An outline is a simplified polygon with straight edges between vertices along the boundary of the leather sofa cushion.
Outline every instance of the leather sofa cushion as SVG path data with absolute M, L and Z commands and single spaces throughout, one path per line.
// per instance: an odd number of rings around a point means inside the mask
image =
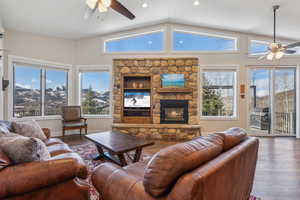
M 12 164 L 11 160 L 10 160 L 6 154 L 0 149 L 0 170 Z
M 216 134 L 222 136 L 224 140 L 224 151 L 226 151 L 230 149 L 238 144 L 244 140 L 247 136 L 246 131 L 243 129 L 242 128 L 234 127 L 235 128 L 231 128 L 225 131 L 220 133 L 216 133 Z
M 147 193 L 154 197 L 158 197 L 162 195 L 167 192 L 170 188 L 177 180 L 181 175 L 198 167 L 202 164 L 216 157 L 222 152 L 223 148 L 223 138 L 217 135 L 212 135 L 204 137 L 200 137 L 190 141 L 170 146 L 162 150 L 155 154 L 149 162 L 145 170 L 143 184 Z

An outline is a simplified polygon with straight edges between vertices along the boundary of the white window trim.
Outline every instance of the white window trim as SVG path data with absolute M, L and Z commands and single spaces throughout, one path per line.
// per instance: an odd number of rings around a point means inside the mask
M 118 54 L 116 55 L 124 54 L 122 55 L 139 54 L 162 54 L 167 52 L 167 42 L 166 42 L 168 37 L 167 32 L 167 27 L 163 26 L 163 27 L 153 29 L 153 30 L 146 31 L 132 32 L 120 35 L 113 37 L 108 37 L 104 38 L 102 42 L 103 46 L 103 50 L 102 48 L 103 54 L 113 55 Z M 106 52 L 106 42 L 118 40 L 128 38 L 144 35 L 154 33 L 159 33 L 157 32 L 162 32 L 164 36 L 163 37 L 163 50 L 161 51 L 139 51 L 121 52 Z
M 220 65 L 215 64 L 213 65 L 200 65 L 199 76 L 198 80 L 199 80 L 199 107 L 199 118 L 200 120 L 215 121 L 238 121 L 239 119 L 239 104 L 240 106 L 239 98 L 240 94 L 239 91 L 240 79 L 239 81 L 240 69 L 239 71 L 240 66 L 235 64 L 229 65 L 220 64 Z M 203 116 L 202 113 L 202 95 L 203 87 L 202 89 L 203 84 L 202 79 L 202 75 L 203 71 L 207 71 L 208 70 L 216 71 L 218 70 L 223 71 L 221 70 L 228 71 L 234 71 L 235 73 L 235 81 L 233 89 L 234 89 L 234 115 L 232 116 Z
M 14 81 L 14 76 L 13 71 L 14 67 L 14 63 L 22 63 L 30 65 L 38 65 L 41 67 L 39 68 L 48 69 L 66 70 L 68 74 L 68 104 L 72 103 L 73 101 L 72 95 L 73 87 L 72 89 L 73 82 L 71 76 L 72 78 L 72 65 L 59 63 L 48 61 L 30 58 L 22 57 L 12 55 L 8 55 L 8 74 L 9 80 Z M 45 120 L 57 120 L 61 119 L 61 115 L 53 115 L 49 116 L 45 115 L 42 111 L 42 116 L 24 117 L 20 118 L 13 117 L 13 88 L 14 90 L 13 85 L 15 84 L 10 83 L 8 89 L 8 119 L 11 120 L 22 120 L 26 119 Z M 42 110 L 43 108 L 45 106 L 42 106 Z
M 79 72 L 109 72 L 110 78 L 110 86 L 109 91 L 110 89 L 110 95 L 109 100 L 110 98 L 110 103 L 109 114 L 107 115 L 84 115 L 84 117 L 93 119 L 94 118 L 106 119 L 110 119 L 112 118 L 113 110 L 113 104 L 114 106 L 113 97 L 113 76 L 112 67 L 109 65 L 78 65 L 79 66 L 76 66 L 77 88 L 76 86 L 77 93 L 76 101 L 77 100 L 76 104 L 81 105 L 81 73 Z
M 176 25 L 171 27 L 171 32 L 169 38 L 170 36 L 171 47 L 170 51 L 174 54 L 180 54 L 184 53 L 195 54 L 236 54 L 240 52 L 240 36 L 236 34 L 225 33 L 220 31 L 206 30 L 208 29 L 198 28 L 184 27 Z M 213 51 L 174 51 L 173 36 L 173 34 L 175 31 L 192 34 L 205 36 L 218 37 L 227 39 L 231 39 L 235 40 L 235 50 L 231 50 Z

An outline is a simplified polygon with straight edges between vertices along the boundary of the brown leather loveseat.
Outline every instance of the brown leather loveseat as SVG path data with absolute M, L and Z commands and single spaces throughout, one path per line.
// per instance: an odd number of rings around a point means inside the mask
M 9 200 L 72 200 L 89 200 L 89 193 L 90 185 L 83 179 L 86 179 L 88 175 L 88 171 L 86 166 L 80 156 L 72 151 L 67 144 L 56 138 L 50 138 L 50 129 L 43 129 L 44 132 L 48 139 L 45 142 L 51 156 L 51 160 L 33 162 L 15 165 L 14 166 L 4 153 L 0 148 L 0 199 Z M 11 131 L 11 124 L 7 121 L 1 121 L 0 126 L 5 126 Z
M 258 139 L 246 136 L 245 130 L 238 128 L 233 128 L 221 133 L 211 134 L 209 136 L 199 137 L 193 140 L 167 147 L 158 152 L 149 160 L 133 164 L 122 168 L 112 163 L 105 163 L 96 168 L 92 176 L 92 181 L 103 200 L 248 200 L 252 189 L 257 159 L 258 147 L 259 144 Z

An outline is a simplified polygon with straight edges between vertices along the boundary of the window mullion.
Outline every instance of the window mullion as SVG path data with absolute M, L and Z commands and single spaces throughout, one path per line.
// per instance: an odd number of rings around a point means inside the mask
M 45 91 L 46 79 L 46 75 L 45 70 L 43 67 L 41 70 L 41 106 L 42 110 L 41 108 L 42 111 L 41 116 L 45 116 Z

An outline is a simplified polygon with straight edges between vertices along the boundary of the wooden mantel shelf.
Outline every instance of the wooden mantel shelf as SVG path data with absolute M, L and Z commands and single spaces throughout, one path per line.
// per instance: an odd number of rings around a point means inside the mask
M 168 128 L 173 129 L 171 128 L 178 129 L 197 129 L 201 128 L 201 125 L 197 125 L 181 124 L 137 124 L 119 123 L 113 123 L 112 127 L 115 128 Z
M 193 89 L 191 88 L 158 88 L 156 91 L 159 93 L 192 93 Z

